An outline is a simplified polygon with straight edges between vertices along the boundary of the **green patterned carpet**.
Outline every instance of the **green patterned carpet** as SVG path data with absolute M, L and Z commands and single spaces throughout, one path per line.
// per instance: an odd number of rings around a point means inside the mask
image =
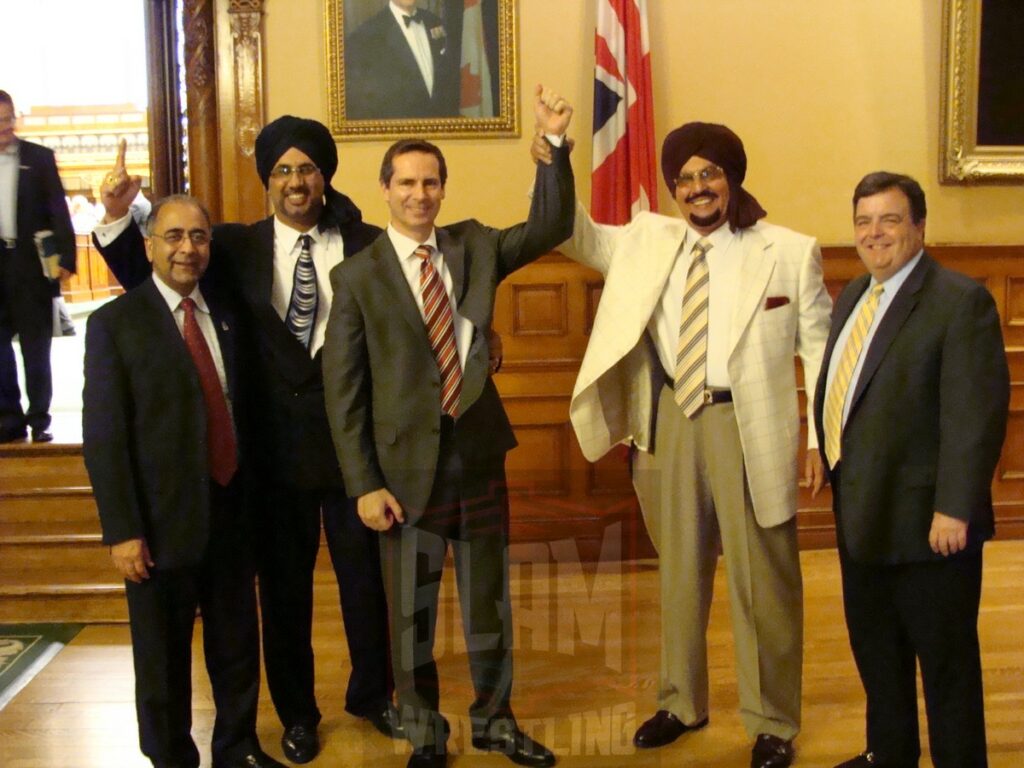
M 0 710 L 26 685 L 68 643 L 83 629 L 81 624 L 21 624 L 17 625 L 0 625 Z

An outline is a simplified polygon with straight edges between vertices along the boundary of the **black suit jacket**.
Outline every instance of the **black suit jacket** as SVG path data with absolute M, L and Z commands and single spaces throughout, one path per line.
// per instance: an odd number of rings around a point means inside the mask
M 355 497 L 386 486 L 399 499 L 410 523 L 418 520 L 430 496 L 440 443 L 440 374 L 429 343 L 424 322 L 386 232 L 365 251 L 331 270 L 334 297 L 324 350 L 324 373 L 328 411 L 335 445 L 349 495 Z M 572 232 L 575 200 L 567 147 L 555 149 L 555 163 L 538 167 L 529 221 L 504 230 L 492 229 L 472 220 L 437 229 L 438 244 L 451 275 L 458 313 L 473 323 L 473 338 L 465 364 L 454 437 L 466 467 L 489 466 L 517 443 L 489 372 L 487 332 L 491 324 L 496 287 L 508 274 L 534 260 L 568 238 Z
M 53 152 L 46 147 L 18 139 L 19 167 L 17 190 L 17 244 L 14 254 L 7 257 L 15 260 L 12 271 L 7 273 L 18 285 L 18 294 L 10 298 L 18 304 L 16 310 L 31 323 L 41 328 L 49 327 L 52 322 L 51 300 L 54 295 L 59 295 L 59 284 L 43 276 L 34 237 L 38 231 L 49 230 L 54 233 L 60 257 L 60 265 L 73 273 L 76 267 L 75 239 L 68 208 Z
M 214 226 L 209 268 L 200 285 L 234 298 L 252 332 L 258 353 L 255 366 L 257 395 L 262 403 L 259 415 L 260 428 L 254 436 L 261 442 L 256 460 L 261 471 L 291 485 L 311 489 L 341 486 L 342 480 L 334 453 L 325 410 L 321 352 L 311 358 L 305 348 L 296 340 L 271 304 L 274 250 L 273 216 L 251 225 L 233 223 Z M 99 249 L 117 278 L 126 288 L 139 283 L 149 270 L 141 234 L 134 223 L 108 247 Z M 329 214 L 338 225 L 343 239 L 346 260 L 372 241 L 381 229 L 363 222 L 354 206 L 346 199 Z
M 994 532 L 991 481 L 1005 435 L 1009 396 L 1009 379 L 999 317 L 991 294 L 973 279 L 940 266 L 925 253 L 892 301 L 867 351 L 842 437 L 838 484 L 833 482 L 839 535 L 854 561 L 901 563 L 942 559 L 929 548 L 928 536 L 934 511 L 969 522 L 968 552 L 977 550 Z M 870 281 L 869 274 L 851 281 L 838 298 L 814 402 L 819 445 L 824 447 L 823 412 L 827 373 L 837 337 Z
M 417 15 L 422 17 L 431 49 L 434 69 L 434 83 L 433 96 L 429 93 L 409 44 L 388 6 L 348 36 L 345 47 L 346 84 L 345 89 L 345 110 L 347 119 L 387 119 L 449 117 L 458 116 L 460 103 L 459 53 L 449 42 L 440 18 L 420 8 Z
M 210 483 L 206 449 L 206 409 L 197 370 L 165 300 L 151 279 L 92 313 L 87 324 L 83 402 L 83 452 L 99 511 L 104 541 L 108 545 L 134 538 L 145 537 L 157 567 L 170 568 L 199 564 L 206 548 L 210 519 Z M 250 400 L 239 372 L 244 365 L 246 347 L 235 312 L 215 292 L 204 291 L 220 344 L 240 449 L 240 467 L 244 467 Z

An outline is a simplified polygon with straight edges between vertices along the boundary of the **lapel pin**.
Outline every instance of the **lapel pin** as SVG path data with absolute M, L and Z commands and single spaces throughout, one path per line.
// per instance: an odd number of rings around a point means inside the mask
M 225 332 L 229 331 L 229 327 L 227 323 L 224 321 L 221 322 L 221 327 L 224 332 Z

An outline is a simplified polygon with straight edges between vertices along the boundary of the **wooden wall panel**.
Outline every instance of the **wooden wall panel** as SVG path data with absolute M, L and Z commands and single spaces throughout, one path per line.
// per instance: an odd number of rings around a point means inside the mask
M 517 543 L 573 539 L 584 556 L 595 558 L 603 551 L 621 551 L 625 557 L 653 555 L 629 479 L 625 448 L 612 452 L 593 465 L 584 459 L 568 420 L 569 402 L 603 288 L 602 276 L 555 253 L 515 274 L 499 289 L 493 326 L 504 337 L 505 363 L 496 379 L 521 445 L 509 455 L 508 467 L 512 497 L 512 537 Z M 993 487 L 999 537 L 1024 537 L 1024 246 L 935 246 L 928 252 L 944 264 L 976 278 L 990 290 L 1000 310 L 1011 373 L 1012 391 L 1008 435 Z M 798 501 L 798 527 L 802 547 L 835 546 L 834 527 L 829 489 L 812 499 L 808 489 L 801 488 Z M 852 277 L 864 272 L 853 247 L 823 248 L 826 287 L 834 298 Z M 806 395 L 797 360 L 801 421 L 800 469 L 804 463 Z

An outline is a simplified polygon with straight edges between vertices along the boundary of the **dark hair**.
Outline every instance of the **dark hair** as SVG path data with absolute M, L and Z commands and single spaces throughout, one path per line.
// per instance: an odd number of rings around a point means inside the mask
M 925 194 L 918 182 L 909 176 L 885 171 L 878 171 L 865 175 L 856 186 L 853 196 L 853 206 L 855 214 L 858 201 L 862 198 L 872 196 L 896 188 L 900 189 L 908 198 L 912 222 L 916 225 L 925 220 L 927 213 Z
M 152 234 L 153 228 L 160 212 L 163 207 L 168 204 L 179 203 L 191 205 L 200 210 L 206 220 L 208 227 L 212 228 L 212 221 L 211 216 L 206 206 L 198 198 L 183 194 L 173 194 L 160 199 L 153 205 L 149 215 L 146 220 L 146 231 L 147 235 Z
M 0 103 L 5 103 L 11 106 L 12 110 L 14 108 L 14 104 L 13 99 L 7 91 L 0 89 Z
M 436 158 L 438 163 L 441 186 L 445 186 L 447 178 L 447 169 L 444 157 L 440 149 L 432 143 L 422 139 L 413 138 L 400 140 L 391 145 L 386 152 L 382 161 L 379 178 L 380 183 L 385 186 L 389 185 L 394 172 L 393 165 L 394 158 L 400 155 L 413 152 L 419 152 L 432 155 Z

